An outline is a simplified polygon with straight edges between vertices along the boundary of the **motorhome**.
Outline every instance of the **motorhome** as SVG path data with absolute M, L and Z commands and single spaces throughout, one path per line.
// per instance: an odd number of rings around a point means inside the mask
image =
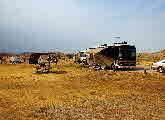
M 136 66 L 136 47 L 133 45 L 128 45 L 127 42 L 122 42 L 120 43 L 114 43 L 113 45 L 109 45 L 105 44 L 95 48 L 90 48 L 84 51 L 79 53 L 80 55 L 80 61 L 89 65 L 90 66 L 97 66 L 101 68 L 102 69 L 108 68 L 112 69 L 125 68 L 132 68 Z

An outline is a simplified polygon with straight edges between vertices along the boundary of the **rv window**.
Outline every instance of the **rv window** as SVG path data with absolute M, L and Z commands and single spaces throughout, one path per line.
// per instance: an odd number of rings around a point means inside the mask
M 82 57 L 86 57 L 86 54 L 82 53 L 80 53 L 81 58 Z
M 134 49 L 120 49 L 119 57 L 123 57 L 132 58 L 136 57 L 136 50 Z

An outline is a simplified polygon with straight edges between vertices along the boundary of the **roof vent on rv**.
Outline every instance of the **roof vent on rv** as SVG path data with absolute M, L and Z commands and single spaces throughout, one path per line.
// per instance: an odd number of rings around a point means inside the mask
M 114 43 L 114 46 L 127 45 L 127 42 L 125 41 L 123 42 Z

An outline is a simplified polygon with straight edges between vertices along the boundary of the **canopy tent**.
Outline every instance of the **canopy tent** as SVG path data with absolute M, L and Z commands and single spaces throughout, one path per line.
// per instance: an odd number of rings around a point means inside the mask
M 51 63 L 50 65 L 51 61 L 55 61 L 56 59 L 56 65 L 58 61 L 56 57 L 55 56 L 51 56 L 55 54 L 56 53 L 32 53 L 30 56 L 29 60 L 29 64 L 35 64 L 36 66 L 35 67 L 37 70 L 38 73 L 38 70 L 41 70 L 42 73 L 44 71 L 49 72 L 50 70 L 51 68 L 52 70 Z M 40 55 L 41 56 L 43 56 L 44 55 L 48 56 L 46 60 L 48 62 L 39 62 Z M 48 64 L 45 63 L 49 62 L 48 63 Z

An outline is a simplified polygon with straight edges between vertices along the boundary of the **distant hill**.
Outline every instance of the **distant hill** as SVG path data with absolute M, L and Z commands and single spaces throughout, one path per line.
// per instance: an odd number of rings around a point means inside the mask
M 147 63 L 151 63 L 159 61 L 165 59 L 165 49 L 155 52 L 149 53 L 150 52 L 146 53 L 148 52 L 142 53 L 137 53 L 137 62 L 141 64 Z
M 160 50 L 160 54 L 161 53 L 165 55 L 165 48 L 164 50 Z
M 151 52 L 137 53 L 137 57 L 139 58 L 146 59 L 151 59 L 153 62 L 153 59 L 157 59 L 157 60 L 161 59 L 165 59 L 165 49 L 155 52 L 149 53 Z M 15 55 L 28 56 L 28 57 L 34 52 L 26 52 L 18 54 L 14 53 L 12 53 L 0 52 L 0 56 L 17 56 Z M 59 55 L 62 56 L 64 55 L 64 53 L 58 52 L 51 52 L 58 55 L 59 57 Z
M 0 56 L 15 56 L 19 54 L 9 53 L 0 53 Z
M 162 58 L 165 57 L 165 49 L 161 50 L 157 52 L 147 53 L 149 52 L 142 53 L 138 53 L 139 56 L 146 58 L 147 56 L 147 58 L 150 57 L 158 57 Z

